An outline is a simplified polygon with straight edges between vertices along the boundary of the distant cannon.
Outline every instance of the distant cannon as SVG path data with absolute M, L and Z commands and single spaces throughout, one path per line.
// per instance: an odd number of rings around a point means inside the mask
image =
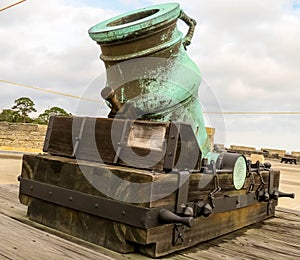
M 297 157 L 289 154 L 285 154 L 282 158 L 281 156 L 281 163 L 287 163 L 294 164 L 292 163 L 297 164 Z

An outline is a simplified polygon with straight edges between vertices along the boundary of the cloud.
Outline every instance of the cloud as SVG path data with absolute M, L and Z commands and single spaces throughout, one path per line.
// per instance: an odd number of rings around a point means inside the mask
M 0 66 L 1 78 L 26 84 L 77 95 L 81 94 L 87 84 L 100 73 L 104 71 L 104 67 L 99 59 L 100 49 L 95 42 L 90 39 L 87 32 L 89 28 L 103 19 L 106 19 L 117 14 L 116 11 L 92 7 L 74 7 L 67 5 L 61 5 L 59 1 L 52 0 L 46 4 L 41 1 L 36 0 L 32 0 L 13 8 L 9 9 L 0 16 L 0 36 L 2 40 L 0 44 L 0 55 L 1 61 Z M 46 109 L 53 104 L 53 100 L 59 101 L 57 105 L 61 106 L 74 113 L 74 102 L 67 98 L 63 101 L 61 98 L 46 94 L 37 93 L 5 84 L 0 87 L 6 89 L 10 88 L 10 91 L 1 95 L 0 99 L 2 108 L 10 107 L 12 102 L 21 94 L 36 97 L 49 95 L 47 102 L 40 104 L 39 99 L 35 102 L 40 110 Z
M 206 84 L 210 87 L 220 104 L 215 106 L 218 110 L 231 111 L 300 111 L 299 67 L 300 63 L 300 22 L 299 1 L 285 0 L 266 1 L 254 0 L 238 1 L 234 0 L 212 1 L 177 0 L 184 11 L 198 22 L 192 43 L 188 50 L 188 54 L 199 66 Z M 104 64 L 99 60 L 100 48 L 89 37 L 87 32 L 90 27 L 101 21 L 124 12 L 154 4 L 174 1 L 129 1 L 125 0 L 115 1 L 62 1 L 54 0 L 48 1 L 30 0 L 3 12 L 0 16 L 0 78 L 68 93 L 76 95 L 80 95 L 94 78 L 104 72 Z M 300 149 L 300 141 L 295 137 L 300 128 L 299 116 L 254 116 L 224 115 L 226 135 L 225 140 L 227 145 L 236 143 L 243 144 L 254 144 L 259 148 L 259 143 L 285 149 Z M 21 96 L 30 96 L 35 102 L 40 112 L 54 104 L 62 107 L 72 113 L 76 111 L 77 100 L 48 94 L 0 83 L 1 92 L 0 99 L 1 108 L 10 108 L 14 100 Z M 180 29 L 186 32 L 187 27 L 183 23 L 178 22 Z M 215 108 L 210 103 L 212 99 L 208 98 L 207 109 Z M 1 1 L 3 6 L 12 1 Z M 211 117 L 211 122 L 217 121 Z
M 206 82 L 211 88 L 224 111 L 300 111 L 300 92 L 299 83 L 300 77 L 299 73 L 300 57 L 299 47 L 300 41 L 300 13 L 295 8 L 294 2 L 281 0 L 271 1 L 247 0 L 243 1 L 225 0 L 217 3 L 213 1 L 201 0 L 197 2 L 197 9 L 194 1 L 178 1 L 185 12 L 198 21 L 197 28 L 191 45 L 188 52 L 198 65 Z M 241 144 L 252 144 L 258 148 L 262 146 L 272 146 L 291 150 L 300 149 L 300 142 L 296 136 L 300 129 L 299 115 L 270 115 L 266 117 L 261 115 L 252 116 L 230 115 L 224 115 L 225 125 L 225 141 L 227 145 L 234 143 Z M 216 140 L 222 142 L 224 137 L 221 133 L 221 140 Z M 151 1 L 156 4 L 161 1 Z

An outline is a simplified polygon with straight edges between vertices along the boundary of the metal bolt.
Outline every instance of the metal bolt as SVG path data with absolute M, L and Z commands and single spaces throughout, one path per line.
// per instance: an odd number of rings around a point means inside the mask
M 32 191 L 33 190 L 33 186 L 30 186 L 30 190 Z
M 69 197 L 69 201 L 72 202 L 73 198 L 71 197 Z
M 96 202 L 95 207 L 95 208 L 99 208 L 97 207 L 99 206 Z
M 50 195 L 48 196 L 52 196 L 52 192 L 50 190 L 48 194 Z
M 122 215 L 125 216 L 126 214 L 126 212 L 124 211 L 122 211 Z
M 173 135 L 172 134 L 171 139 L 174 139 L 176 137 Z
M 171 152 L 170 151 L 168 155 L 171 156 L 174 154 Z

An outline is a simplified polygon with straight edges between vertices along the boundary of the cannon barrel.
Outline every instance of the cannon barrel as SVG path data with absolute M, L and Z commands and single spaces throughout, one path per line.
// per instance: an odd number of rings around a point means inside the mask
M 100 57 L 105 63 L 107 79 L 106 86 L 115 91 L 107 93 L 115 95 L 104 95 L 105 99 L 110 102 L 112 113 L 121 113 L 127 109 L 120 109 L 119 105 L 134 107 L 137 111 L 138 119 L 145 120 L 169 122 L 170 121 L 178 121 L 191 124 L 203 156 L 205 157 L 210 151 L 210 143 L 207 135 L 203 116 L 198 96 L 198 90 L 201 80 L 200 72 L 197 66 L 186 53 L 185 49 L 191 42 L 196 22 L 185 14 L 177 3 L 168 3 L 145 8 L 126 13 L 99 23 L 89 29 L 89 36 L 99 44 L 102 52 Z M 183 20 L 189 28 L 186 37 L 177 29 L 177 19 Z
M 242 188 L 246 174 L 246 159 L 239 155 L 230 155 L 222 153 L 215 153 L 211 151 L 211 145 L 207 134 L 203 115 L 198 95 L 199 88 L 201 81 L 201 75 L 198 67 L 187 54 L 186 47 L 191 43 L 196 24 L 196 21 L 186 15 L 177 3 L 170 3 L 147 7 L 117 16 L 97 24 L 89 29 L 89 35 L 100 47 L 102 52 L 100 56 L 106 68 L 106 85 L 102 92 L 102 97 L 110 103 L 111 110 L 109 117 L 136 119 L 167 122 L 174 121 L 186 123 L 191 125 L 201 152 L 201 156 L 209 162 L 214 161 L 218 170 L 232 170 L 235 177 L 234 184 L 237 189 Z M 179 19 L 183 20 L 189 28 L 186 37 L 178 30 L 177 23 Z

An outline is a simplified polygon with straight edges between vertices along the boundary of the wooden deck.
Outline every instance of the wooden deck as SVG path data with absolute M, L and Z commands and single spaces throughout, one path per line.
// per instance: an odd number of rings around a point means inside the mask
M 125 259 L 150 259 L 146 257 L 138 254 L 120 254 L 75 238 L 30 221 L 26 216 L 26 212 L 27 208 L 19 203 L 18 196 L 18 186 L 14 184 L 1 184 L 0 187 L 0 259 L 28 259 L 32 260 L 37 259 Z M 180 252 L 168 256 L 162 259 L 178 259 L 176 260 L 200 259 L 300 259 L 300 212 L 277 209 L 276 217 L 229 234 Z

